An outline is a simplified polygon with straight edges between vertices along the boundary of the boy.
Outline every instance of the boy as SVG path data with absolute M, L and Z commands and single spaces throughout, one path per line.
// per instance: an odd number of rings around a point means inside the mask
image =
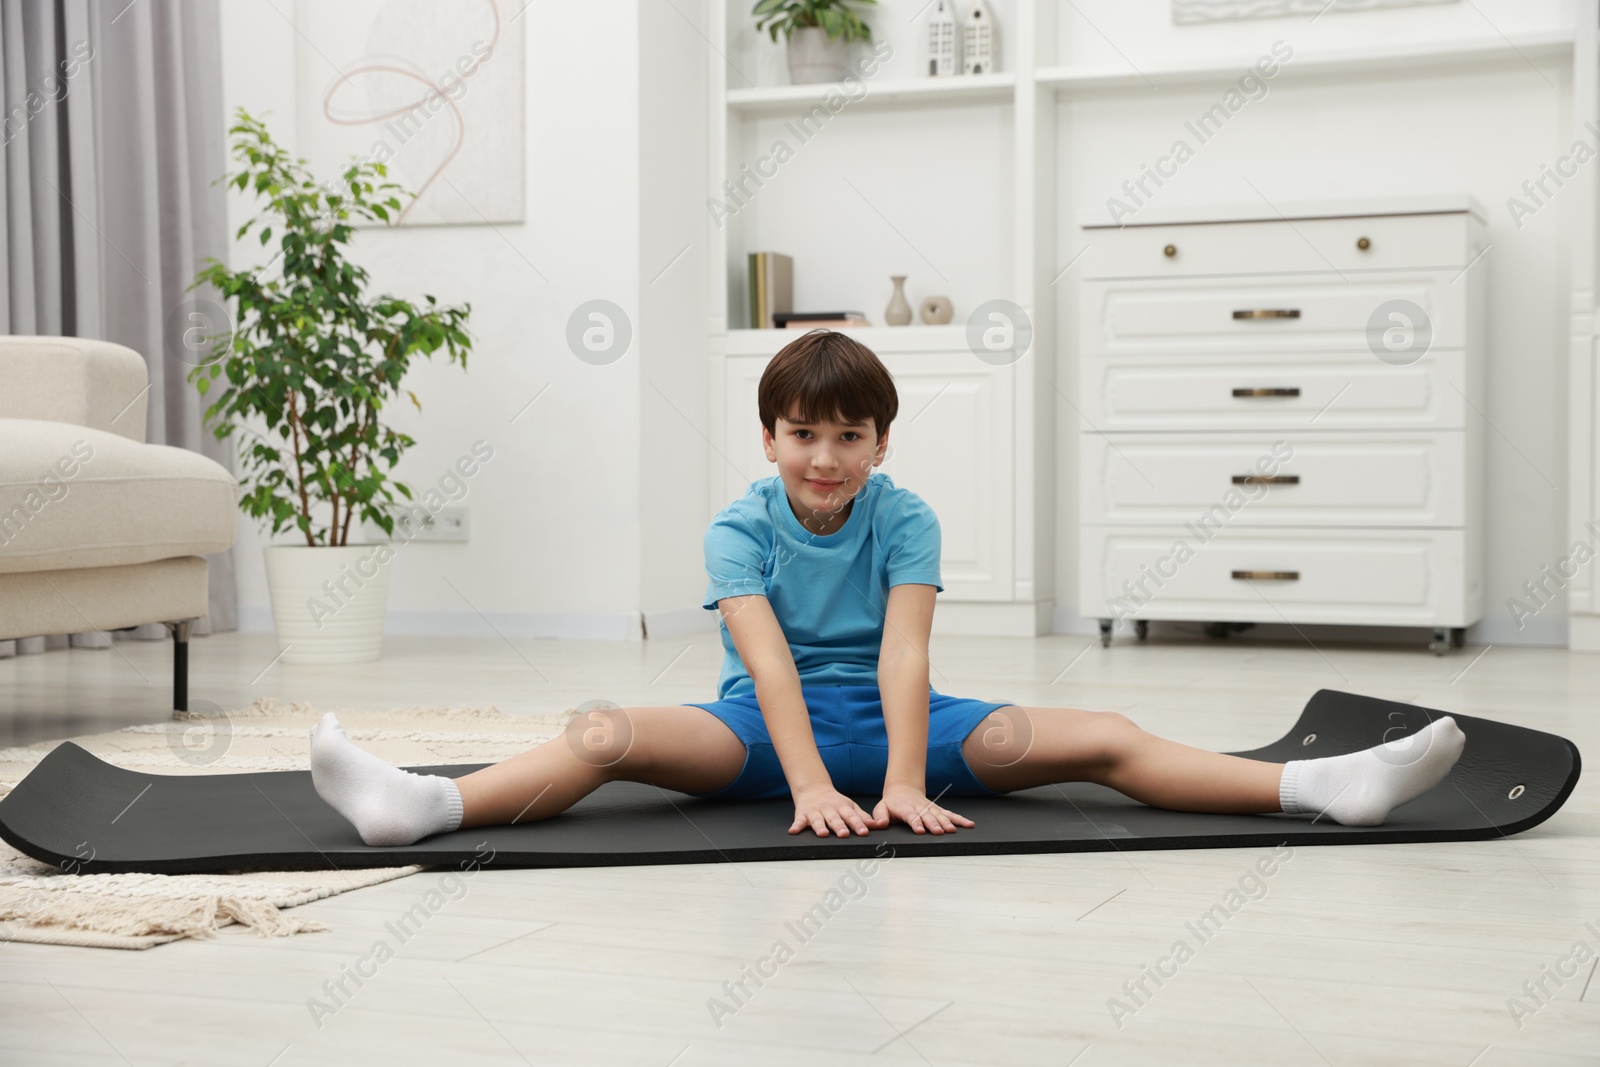
M 456 780 L 407 773 L 353 746 L 330 711 L 311 733 L 311 768 L 318 793 L 354 824 L 368 845 L 400 845 L 457 828 L 531 821 L 556 815 L 608 780 L 638 780 L 698 796 L 738 799 L 792 797 L 796 814 L 787 832 L 861 836 L 901 820 L 917 833 L 950 834 L 975 822 L 939 804 L 945 796 L 993 795 L 1063 781 L 1097 781 L 1151 806 L 1198 812 L 1324 814 L 1345 825 L 1379 825 L 1391 810 L 1437 785 L 1459 757 L 1465 737 L 1448 715 L 1407 737 L 1357 753 L 1277 764 L 1196 749 L 1145 732 L 1119 713 L 1022 706 L 939 694 L 929 684 L 928 644 L 936 593 L 941 590 L 939 524 L 926 503 L 879 471 L 899 404 L 891 375 L 872 351 L 846 335 L 817 329 L 786 345 L 765 369 L 757 394 L 766 455 L 779 469 L 717 515 L 706 534 L 707 608 L 721 610 L 725 655 L 715 702 L 592 712 L 569 725 L 566 736 Z M 870 816 L 849 794 L 880 796 Z

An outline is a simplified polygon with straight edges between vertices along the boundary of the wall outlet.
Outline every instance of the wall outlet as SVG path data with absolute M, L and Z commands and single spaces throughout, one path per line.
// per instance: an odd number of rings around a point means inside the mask
M 462 506 L 445 506 L 436 514 L 429 514 L 425 512 L 416 519 L 417 524 L 413 529 L 413 515 L 404 513 L 396 517 L 394 540 L 400 541 L 453 542 L 468 542 L 470 529 L 469 508 Z

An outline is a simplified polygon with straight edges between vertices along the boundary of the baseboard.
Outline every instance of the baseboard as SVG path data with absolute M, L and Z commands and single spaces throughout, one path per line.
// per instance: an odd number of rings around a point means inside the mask
M 999 636 L 1032 638 L 1049 633 L 1051 601 L 999 603 L 992 602 L 938 601 L 931 632 L 943 636 Z
M 636 613 L 585 615 L 568 613 L 393 611 L 386 613 L 385 632 L 396 635 L 455 636 L 492 636 L 602 640 L 639 640 L 647 630 L 649 638 L 674 638 L 718 631 L 719 614 L 697 607 Z M 1033 637 L 1048 633 L 1098 636 L 1098 622 L 1047 602 L 1007 603 L 941 602 L 935 614 L 934 632 L 941 635 Z M 1256 640 L 1339 644 L 1362 643 L 1426 646 L 1431 636 L 1426 627 L 1412 627 L 1261 623 L 1226 640 L 1241 642 Z M 1510 618 L 1491 617 L 1469 627 L 1465 638 L 1469 644 L 1568 648 L 1569 617 L 1552 613 L 1526 619 L 1520 631 Z M 1571 616 L 1570 648 L 1600 652 L 1600 616 Z M 270 606 L 242 604 L 238 610 L 240 632 L 273 632 Z M 1152 620 L 1151 636 L 1200 629 L 1202 623 Z M 1114 640 L 1132 638 L 1132 621 L 1123 621 L 1114 632 Z
M 644 616 L 644 635 L 650 639 L 672 638 L 718 632 L 720 628 L 720 612 L 699 607 L 645 611 Z

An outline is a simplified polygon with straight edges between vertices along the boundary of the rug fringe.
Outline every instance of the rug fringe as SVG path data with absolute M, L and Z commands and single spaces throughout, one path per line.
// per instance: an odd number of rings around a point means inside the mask
M 271 902 L 222 894 L 195 897 L 120 897 L 93 893 L 29 892 L 0 888 L 0 921 L 15 921 L 34 928 L 74 929 L 119 936 L 171 935 L 204 939 L 214 937 L 218 929 L 236 921 L 263 937 L 283 937 L 303 932 L 327 931 L 329 927 L 315 920 L 285 915 Z
M 137 950 L 180 938 L 212 938 L 224 925 L 242 924 L 264 938 L 330 930 L 324 923 L 285 913 L 299 904 L 421 871 L 421 866 L 351 872 L 289 872 L 265 885 L 232 874 L 163 876 L 128 873 L 65 876 L 0 842 L 0 954 L 5 940 Z M 309 759 L 305 732 L 322 712 L 313 705 L 261 697 L 242 710 L 180 713 L 174 719 L 69 739 L 111 763 L 148 772 L 214 774 L 269 770 L 306 770 Z M 413 765 L 496 762 L 556 736 L 577 713 L 575 707 L 544 715 L 506 714 L 493 707 L 341 710 L 354 737 L 391 744 Z M 219 718 L 232 723 L 233 741 L 213 764 L 195 764 L 181 758 L 174 742 L 190 722 Z M 19 780 L 62 742 L 54 740 L 24 747 L 0 749 L 0 774 Z M 17 781 L 0 781 L 0 802 L 15 788 Z

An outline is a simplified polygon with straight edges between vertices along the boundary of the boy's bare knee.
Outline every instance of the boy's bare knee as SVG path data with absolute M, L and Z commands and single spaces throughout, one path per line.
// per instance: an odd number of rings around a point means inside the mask
M 608 702 L 598 701 L 582 706 L 563 731 L 564 740 L 574 756 L 582 762 L 600 771 L 609 779 L 621 774 L 635 750 L 637 731 L 634 711 Z
M 1108 723 L 1113 724 L 1115 728 L 1138 730 L 1137 726 L 1132 720 L 1122 713 L 1114 711 L 1104 711 L 1097 713 Z
M 1100 745 L 1106 761 L 1114 763 L 1124 758 L 1138 741 L 1143 732 L 1130 718 L 1118 712 L 1112 711 L 1096 712 Z

